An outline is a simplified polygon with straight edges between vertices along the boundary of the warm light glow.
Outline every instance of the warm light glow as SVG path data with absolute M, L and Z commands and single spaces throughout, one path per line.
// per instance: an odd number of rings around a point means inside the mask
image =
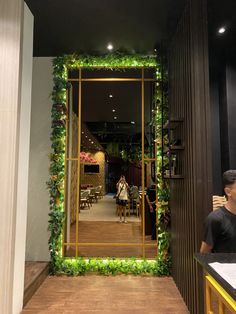
M 135 122 L 133 121 L 131 121 L 131 124 L 135 124 Z
M 115 115 L 114 119 L 116 120 L 117 118 Z
M 109 98 L 113 98 L 113 95 L 111 94 L 109 94 Z
M 226 31 L 225 27 L 221 27 L 220 29 L 219 27 L 218 33 L 222 34 Z
M 115 112 L 117 110 L 113 109 L 112 112 Z
M 107 46 L 107 48 L 109 51 L 113 50 L 113 46 L 110 42 Z

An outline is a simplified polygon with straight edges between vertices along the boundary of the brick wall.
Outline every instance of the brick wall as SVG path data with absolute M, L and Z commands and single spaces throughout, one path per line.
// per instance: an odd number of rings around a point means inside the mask
M 81 163 L 81 184 L 90 184 L 94 186 L 95 187 L 101 185 L 102 187 L 102 193 L 104 196 L 105 192 L 105 156 L 104 152 L 99 151 L 92 153 L 91 154 L 88 150 L 87 153 L 90 153 L 93 158 L 97 161 L 97 164 L 99 164 L 99 173 L 95 173 L 91 174 L 84 173 L 84 165 L 85 164 Z

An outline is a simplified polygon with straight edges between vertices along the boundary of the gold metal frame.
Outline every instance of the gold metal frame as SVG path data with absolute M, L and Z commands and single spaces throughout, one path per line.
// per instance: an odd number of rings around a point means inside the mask
M 220 314 L 233 313 L 231 314 L 236 313 L 236 302 L 220 285 L 213 277 L 207 274 L 205 277 L 205 309 L 207 314 L 213 314 L 213 308 L 212 303 L 213 295 L 214 295 L 217 301 L 218 305 L 218 313 Z
M 153 244 L 149 243 L 145 243 L 145 196 L 144 198 L 145 178 L 144 165 L 145 161 L 156 161 L 156 144 L 155 147 L 155 158 L 144 158 L 144 149 L 145 121 L 145 100 L 144 95 L 145 89 L 144 82 L 157 82 L 157 79 L 144 78 L 144 68 L 152 68 L 150 67 L 136 68 L 141 70 L 141 78 L 82 78 L 82 69 L 86 68 L 78 68 L 79 72 L 79 78 L 68 78 L 67 81 L 70 82 L 79 82 L 78 101 L 78 148 L 77 157 L 68 157 L 65 153 L 65 165 L 69 161 L 77 161 L 77 170 L 78 180 L 77 185 L 76 216 L 76 236 L 75 238 L 76 242 L 64 242 L 64 235 L 62 236 L 63 242 L 63 254 L 66 246 L 75 247 L 75 257 L 78 257 L 79 247 L 102 247 L 100 246 L 109 247 L 109 246 L 116 247 L 142 247 L 142 254 L 145 259 L 145 247 L 157 247 L 158 243 Z M 82 82 L 117 82 L 115 81 L 132 82 L 141 82 L 141 126 L 142 138 L 141 142 L 142 152 L 142 195 L 142 218 L 141 222 L 142 230 L 142 242 L 132 243 L 83 243 L 79 242 L 78 236 L 79 220 L 79 212 L 80 180 L 80 160 L 81 138 L 81 106 L 82 90 L 81 86 Z M 68 119 L 67 117 L 66 130 L 66 149 L 68 142 Z M 65 180 L 67 180 L 67 168 L 65 167 Z M 68 92 L 66 102 L 68 107 Z M 65 190 L 65 200 L 67 191 Z

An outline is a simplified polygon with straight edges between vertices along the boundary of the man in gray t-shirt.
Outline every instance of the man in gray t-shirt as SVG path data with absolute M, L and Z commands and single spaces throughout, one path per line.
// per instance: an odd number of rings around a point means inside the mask
M 217 252 L 228 253 L 236 253 L 236 170 L 227 170 L 223 175 L 223 179 L 224 191 L 226 195 L 227 201 L 224 207 L 222 207 L 210 213 L 206 219 L 204 227 L 205 227 L 204 235 L 202 243 L 200 250 L 201 253 Z

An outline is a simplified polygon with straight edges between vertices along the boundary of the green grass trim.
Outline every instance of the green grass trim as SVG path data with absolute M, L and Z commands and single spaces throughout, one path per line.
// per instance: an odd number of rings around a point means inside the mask
M 51 274 L 73 276 L 78 276 L 87 274 L 91 273 L 105 275 L 116 275 L 123 274 L 142 275 L 165 276 L 170 276 L 170 260 L 166 260 L 164 261 L 160 259 L 154 260 L 141 259 L 131 258 L 124 259 L 112 258 L 103 259 L 97 258 L 92 258 L 86 259 L 81 257 L 79 258 L 64 258 L 58 259 L 56 264 L 51 264 Z

